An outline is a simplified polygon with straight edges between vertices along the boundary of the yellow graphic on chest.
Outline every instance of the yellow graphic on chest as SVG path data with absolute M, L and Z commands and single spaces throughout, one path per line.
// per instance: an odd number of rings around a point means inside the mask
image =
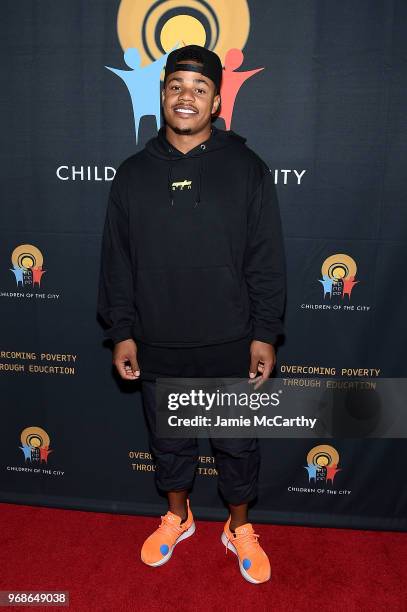
M 172 190 L 174 190 L 178 189 L 183 190 L 184 188 L 191 189 L 192 185 L 192 181 L 187 180 L 185 179 L 186 180 L 176 182 L 172 182 Z

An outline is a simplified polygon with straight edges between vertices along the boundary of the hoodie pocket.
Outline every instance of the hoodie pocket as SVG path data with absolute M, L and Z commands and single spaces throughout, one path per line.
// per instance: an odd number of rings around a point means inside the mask
M 220 266 L 161 268 L 139 268 L 137 272 L 136 293 L 136 306 L 141 338 L 148 342 L 166 342 L 176 344 L 209 344 L 232 339 L 247 330 L 249 315 L 242 302 L 240 288 L 235 273 L 229 265 Z

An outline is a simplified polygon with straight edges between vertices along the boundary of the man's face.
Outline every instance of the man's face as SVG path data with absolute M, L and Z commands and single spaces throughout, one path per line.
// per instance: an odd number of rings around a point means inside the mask
M 166 123 L 178 134 L 196 134 L 203 130 L 211 121 L 211 115 L 217 111 L 220 101 L 220 96 L 215 94 L 215 85 L 212 80 L 198 72 L 180 70 L 172 73 L 168 77 L 162 92 L 162 101 L 163 111 Z M 189 60 L 188 63 L 199 64 Z

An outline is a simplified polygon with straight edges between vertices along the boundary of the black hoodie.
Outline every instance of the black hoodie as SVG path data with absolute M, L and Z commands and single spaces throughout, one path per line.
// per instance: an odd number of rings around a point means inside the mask
M 280 217 L 275 188 L 268 166 L 245 144 L 245 139 L 230 131 L 222 131 L 213 126 L 210 138 L 185 154 L 177 150 L 166 140 L 164 127 L 142 150 L 121 163 L 112 182 L 102 238 L 98 303 L 98 312 L 106 326 L 105 336 L 115 343 L 130 338 L 156 346 L 189 347 L 223 343 L 242 338 L 252 333 L 253 339 L 274 344 L 283 330 L 281 321 L 285 302 L 285 259 Z

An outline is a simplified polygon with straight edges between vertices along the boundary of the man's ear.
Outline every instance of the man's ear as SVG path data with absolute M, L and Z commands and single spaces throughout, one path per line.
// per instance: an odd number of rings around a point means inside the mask
M 214 98 L 212 110 L 212 114 L 216 114 L 220 110 L 221 102 L 221 98 L 220 94 L 216 94 Z

